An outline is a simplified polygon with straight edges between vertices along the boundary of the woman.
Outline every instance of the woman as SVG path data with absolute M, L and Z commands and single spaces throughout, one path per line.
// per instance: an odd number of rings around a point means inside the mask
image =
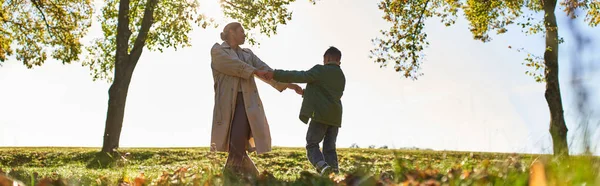
M 302 90 L 297 84 L 280 83 L 273 80 L 266 80 L 261 77 L 272 69 L 248 49 L 238 47 L 245 43 L 245 34 L 241 23 L 234 22 L 226 25 L 221 34 L 221 38 L 224 42 L 220 44 L 215 43 L 211 50 L 211 66 L 213 74 L 215 97 L 211 138 L 211 151 L 229 152 L 225 169 L 248 175 L 257 176 L 259 172 L 253 162 L 249 157 L 246 151 L 255 151 L 259 154 L 271 151 L 271 139 L 269 127 L 256 86 L 254 75 L 269 84 L 280 92 L 286 89 L 293 89 L 300 94 Z

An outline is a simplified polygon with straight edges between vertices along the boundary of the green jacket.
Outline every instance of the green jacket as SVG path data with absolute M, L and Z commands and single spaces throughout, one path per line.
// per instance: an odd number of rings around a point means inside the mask
M 342 104 L 341 99 L 345 86 L 345 77 L 343 72 L 337 64 L 327 64 L 325 65 L 316 65 L 307 71 L 297 71 L 275 70 L 273 75 L 273 79 L 279 82 L 288 83 L 307 83 L 306 87 L 304 91 L 303 100 L 299 118 L 303 123 L 308 123 L 309 118 L 317 122 L 337 127 L 341 127 L 342 113 Z

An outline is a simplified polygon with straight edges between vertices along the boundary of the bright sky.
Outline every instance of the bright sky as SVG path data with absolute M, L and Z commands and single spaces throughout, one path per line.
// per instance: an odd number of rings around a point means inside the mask
M 465 19 L 459 19 L 456 25 L 446 28 L 436 20 L 429 20 L 426 29 L 431 46 L 426 50 L 426 60 L 422 67 L 424 75 L 417 82 L 403 78 L 391 68 L 381 68 L 367 57 L 374 46 L 370 39 L 377 37 L 380 29 L 388 29 L 388 24 L 381 19 L 382 12 L 378 10 L 376 1 L 354 0 L 324 0 L 312 5 L 306 1 L 292 3 L 293 20 L 278 29 L 278 36 L 260 38 L 261 47 L 245 45 L 273 68 L 304 70 L 322 62 L 322 53 L 331 45 L 339 48 L 343 53 L 342 64 L 347 80 L 343 101 L 344 108 L 343 123 L 338 138 L 338 147 L 347 147 L 354 143 L 361 147 L 386 145 L 392 148 L 413 147 L 446 150 L 543 153 L 551 153 L 551 143 L 548 131 L 549 115 L 544 95 L 544 84 L 538 83 L 524 73 L 527 69 L 523 64 L 524 54 L 507 48 L 510 44 L 514 48 L 524 47 L 540 54 L 544 47 L 542 35 L 526 37 L 517 27 L 510 27 L 507 34 L 494 37 L 493 41 L 486 44 L 473 40 Z M 121 139 L 121 147 L 193 147 L 209 145 L 214 93 L 209 51 L 214 42 L 221 42 L 219 36 L 223 24 L 220 28 L 198 29 L 190 34 L 193 47 L 177 50 L 168 50 L 163 53 L 145 51 L 142 56 L 134 73 L 129 92 Z M 109 84 L 103 81 L 93 82 L 88 69 L 78 63 L 63 65 L 55 60 L 49 60 L 41 67 L 28 69 L 13 58 L 0 68 L 0 146 L 101 146 L 106 114 Z M 297 119 L 302 99 L 290 90 L 281 93 L 259 81 L 259 88 L 271 129 L 273 146 L 304 146 L 307 126 Z M 566 27 L 559 32 L 566 40 L 560 49 L 561 84 L 570 137 L 575 133 L 578 119 L 569 83 L 569 65 L 572 40 Z M 202 0 L 203 10 L 213 16 L 220 17 L 218 0 Z M 600 94 L 600 72 L 586 76 L 586 83 L 593 88 L 592 96 Z M 96 22 L 89 36 L 98 37 L 101 33 Z M 567 20 L 559 9 L 559 26 L 564 26 Z M 600 99 L 589 101 L 600 111 Z M 599 28 L 586 28 L 587 33 L 599 32 Z M 600 38 L 596 37 L 596 47 Z

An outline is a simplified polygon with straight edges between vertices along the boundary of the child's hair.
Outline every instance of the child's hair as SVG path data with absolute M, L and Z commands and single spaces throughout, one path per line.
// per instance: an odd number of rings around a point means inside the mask
M 328 56 L 328 55 L 333 57 L 339 60 L 340 60 L 342 55 L 340 50 L 339 50 L 335 47 L 334 46 L 330 46 L 330 48 L 325 52 L 324 56 Z

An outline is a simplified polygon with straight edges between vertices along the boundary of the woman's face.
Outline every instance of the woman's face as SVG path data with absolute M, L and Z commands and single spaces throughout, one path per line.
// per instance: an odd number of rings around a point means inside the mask
M 230 32 L 231 36 L 231 40 L 237 45 L 241 45 L 245 43 L 245 37 L 246 37 L 244 29 L 242 27 L 238 27 L 240 28 L 232 30 Z

